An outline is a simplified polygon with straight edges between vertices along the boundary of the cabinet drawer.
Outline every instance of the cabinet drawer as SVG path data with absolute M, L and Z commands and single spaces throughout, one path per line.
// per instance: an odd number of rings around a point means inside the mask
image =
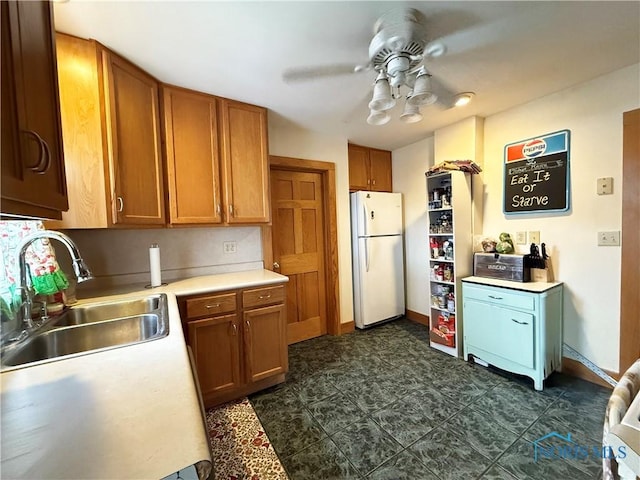
M 228 293 L 230 294 L 213 295 L 199 298 L 195 298 L 186 300 L 186 309 L 188 318 L 192 318 L 206 316 L 210 316 L 236 311 L 236 293 Z
M 284 302 L 285 292 L 284 285 L 278 285 L 278 286 L 247 290 L 243 291 L 243 308 L 250 308 Z
M 474 286 L 463 282 L 463 294 L 465 299 L 469 298 L 487 302 L 497 305 L 522 309 L 531 310 L 535 309 L 534 299 L 533 295 L 526 293 L 519 293 L 500 288 L 492 287 L 486 287 Z

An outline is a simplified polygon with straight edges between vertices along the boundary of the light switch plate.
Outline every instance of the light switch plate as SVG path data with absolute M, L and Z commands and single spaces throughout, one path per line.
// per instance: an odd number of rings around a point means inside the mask
M 603 178 L 597 178 L 597 195 L 608 195 L 613 193 L 613 177 L 605 177 Z
M 540 243 L 540 232 L 538 231 L 529 231 L 528 234 L 528 242 L 529 244 L 533 243 L 538 244 Z
M 598 233 L 598 246 L 620 246 L 620 231 L 602 231 Z
M 526 245 L 527 241 L 526 238 L 526 231 L 520 231 L 516 232 L 516 244 L 521 245 Z

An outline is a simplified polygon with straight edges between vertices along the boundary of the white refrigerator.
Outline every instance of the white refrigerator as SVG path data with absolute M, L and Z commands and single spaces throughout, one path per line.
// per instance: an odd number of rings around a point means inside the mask
M 400 317 L 405 314 L 404 272 L 402 197 L 400 193 L 388 193 L 360 191 L 350 194 L 351 209 L 354 298 L 354 306 L 355 326 L 362 329 L 382 321 Z

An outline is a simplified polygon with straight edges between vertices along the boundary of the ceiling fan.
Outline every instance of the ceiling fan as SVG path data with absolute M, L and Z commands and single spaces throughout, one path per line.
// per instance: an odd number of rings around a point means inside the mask
M 420 121 L 422 117 L 419 107 L 437 102 L 448 108 L 453 107 L 463 94 L 455 95 L 445 85 L 433 78 L 425 64 L 426 59 L 439 57 L 447 51 L 442 43 L 429 41 L 425 16 L 416 9 L 405 8 L 391 11 L 381 16 L 374 25 L 374 35 L 369 45 L 369 63 L 358 65 L 338 64 L 315 67 L 305 67 L 288 69 L 283 74 L 284 81 L 291 83 L 318 79 L 324 77 L 372 71 L 378 72 L 374 82 L 373 99 L 369 102 L 370 114 L 366 122 L 375 125 L 383 125 L 391 119 L 387 111 L 394 107 L 398 99 L 406 97 L 404 111 L 400 118 L 409 123 Z M 470 100 L 472 93 L 467 93 L 465 99 Z

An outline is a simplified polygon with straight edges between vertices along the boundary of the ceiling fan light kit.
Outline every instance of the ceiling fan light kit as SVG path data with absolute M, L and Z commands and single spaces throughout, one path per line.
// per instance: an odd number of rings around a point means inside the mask
M 369 104 L 369 108 L 373 111 L 385 111 L 394 107 L 397 101 L 392 97 L 391 88 L 387 76 L 384 72 L 380 72 L 375 82 L 373 96 Z
M 439 97 L 432 91 L 431 82 L 431 76 L 427 73 L 425 68 L 423 66 L 417 75 L 412 94 L 407 100 L 410 104 L 418 106 L 429 105 L 435 103 Z
M 306 68 L 286 72 L 285 80 L 290 81 L 312 79 L 329 74 L 335 75 L 373 70 L 378 72 L 374 84 L 372 98 L 368 105 L 370 110 L 367 122 L 372 125 L 384 125 L 391 119 L 387 111 L 396 106 L 396 101 L 406 95 L 404 110 L 400 118 L 406 122 L 413 123 L 423 119 L 419 108 L 437 102 L 446 108 L 466 105 L 474 94 L 467 92 L 456 95 L 429 73 L 424 63 L 427 59 L 440 57 L 446 53 L 446 47 L 439 41 L 431 41 L 428 34 L 425 16 L 418 10 L 411 8 L 401 8 L 390 11 L 381 16 L 374 25 L 374 35 L 369 44 L 369 62 L 364 65 L 356 65 L 350 69 L 340 65 L 324 67 Z
M 369 115 L 367 119 L 367 122 L 372 125 L 383 125 L 389 122 L 391 117 L 386 111 L 379 111 L 371 110 Z
M 400 118 L 400 119 L 406 123 L 415 123 L 420 121 L 424 118 L 419 109 L 419 106 L 409 103 L 410 96 L 405 104 L 404 110 Z

